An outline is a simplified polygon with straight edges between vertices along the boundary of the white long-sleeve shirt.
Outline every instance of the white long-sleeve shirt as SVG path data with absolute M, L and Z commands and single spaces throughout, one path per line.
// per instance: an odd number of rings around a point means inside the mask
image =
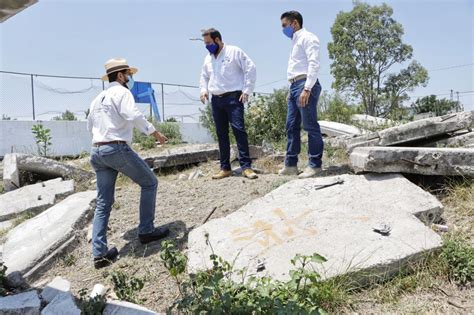
M 292 43 L 292 48 L 289 59 L 288 65 L 287 76 L 289 80 L 301 75 L 306 75 L 305 89 L 311 89 L 317 81 L 320 67 L 320 61 L 319 40 L 317 36 L 303 28 L 293 34 Z
M 240 91 L 249 95 L 254 91 L 256 80 L 256 67 L 253 61 L 247 56 L 243 50 L 235 46 L 228 45 L 224 45 L 217 58 L 213 54 L 209 54 L 205 57 L 200 78 L 200 85 L 201 93 L 208 92 L 214 95 L 220 95 L 227 92 Z
M 155 130 L 154 126 L 146 120 L 145 116 L 140 112 L 135 103 L 132 93 L 126 88 L 121 85 L 117 82 L 112 82 L 107 89 L 101 92 L 91 103 L 88 118 L 87 129 L 92 132 L 93 138 L 92 143 L 103 142 L 107 142 L 119 140 L 131 143 L 133 135 L 133 128 L 135 127 L 141 132 L 148 135 L 152 134 Z

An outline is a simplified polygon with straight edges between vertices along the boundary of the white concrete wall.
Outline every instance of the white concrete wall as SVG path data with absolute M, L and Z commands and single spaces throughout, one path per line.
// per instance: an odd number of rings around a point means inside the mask
M 45 128 L 51 129 L 52 143 L 51 151 L 53 156 L 72 155 L 78 155 L 82 152 L 89 152 L 91 144 L 91 134 L 86 130 L 86 121 L 41 121 Z M 34 137 L 31 130 L 33 125 L 40 123 L 40 121 L 14 121 L 0 120 L 0 157 L 2 157 L 7 153 L 13 152 L 28 153 L 36 153 L 37 149 Z M 213 143 L 213 140 L 207 129 L 197 123 L 179 123 L 183 141 L 190 143 Z

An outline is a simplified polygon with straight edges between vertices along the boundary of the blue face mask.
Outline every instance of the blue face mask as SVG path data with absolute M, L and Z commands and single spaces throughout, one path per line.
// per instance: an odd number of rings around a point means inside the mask
M 294 33 L 294 29 L 289 25 L 283 28 L 283 30 L 284 35 L 285 35 L 290 38 L 292 38 Z
M 126 82 L 126 84 L 129 90 L 131 90 L 133 88 L 134 84 L 134 80 L 132 76 L 130 74 L 128 77 L 128 82 Z
M 206 49 L 212 54 L 215 54 L 217 51 L 219 47 L 216 43 L 211 43 L 213 44 L 206 45 Z

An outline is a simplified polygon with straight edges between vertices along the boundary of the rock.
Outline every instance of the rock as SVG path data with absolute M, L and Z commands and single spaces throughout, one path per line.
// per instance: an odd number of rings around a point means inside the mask
M 172 167 L 176 166 L 193 164 L 201 162 L 205 162 L 209 160 L 215 160 L 219 158 L 219 151 L 217 145 L 209 144 L 198 144 L 194 145 L 190 145 L 182 147 L 173 148 L 163 151 L 159 155 L 155 157 L 150 157 L 146 159 L 149 161 L 153 161 L 153 168 L 157 168 Z
M 264 146 L 249 145 L 249 151 L 251 160 L 252 159 L 257 159 L 262 158 L 273 153 L 273 150 L 267 143 L 264 148 Z M 231 161 L 238 160 L 239 156 L 239 152 L 237 146 L 238 145 L 231 145 Z
M 11 191 L 20 187 L 20 183 L 19 172 L 17 164 L 17 156 L 14 154 L 5 154 L 3 162 L 3 183 L 5 191 Z
M 7 220 L 27 212 L 35 214 L 54 205 L 57 199 L 70 195 L 74 192 L 74 180 L 63 181 L 60 177 L 55 179 L 44 182 L 25 186 L 10 192 L 0 195 L 0 221 Z
M 19 271 L 15 271 L 8 274 L 6 279 L 7 285 L 14 288 L 18 288 L 22 287 L 26 285 L 26 282 L 22 275 Z
M 121 301 L 108 301 L 102 315 L 147 315 L 158 314 L 143 307 L 129 302 Z
M 474 177 L 474 148 L 422 148 L 400 147 L 361 147 L 355 149 L 350 156 L 351 164 L 355 172 L 398 173 L 412 173 L 426 175 L 470 176 Z
M 0 297 L 0 314 L 9 315 L 39 315 L 40 313 L 41 302 L 36 291 L 34 290 L 18 294 L 5 297 Z
M 385 126 L 393 124 L 393 121 L 389 119 L 377 117 L 372 116 L 364 114 L 355 114 L 351 116 L 351 120 L 358 123 L 366 128 L 381 126 Z
M 265 269 L 257 275 L 267 275 L 280 280 L 289 280 L 289 270 L 294 269 L 289 261 L 297 254 L 310 255 L 318 253 L 329 259 L 325 264 L 313 266 L 322 274 L 323 279 L 355 271 L 361 271 L 358 281 L 366 283 L 371 277 L 390 276 L 400 271 L 406 263 L 423 258 L 422 254 L 439 248 L 442 244 L 441 238 L 420 220 L 432 221 L 442 214 L 442 205 L 435 197 L 413 184 L 401 175 L 392 174 L 388 175 L 346 175 L 290 181 L 261 198 L 252 201 L 235 212 L 225 217 L 214 219 L 190 232 L 188 243 L 188 269 L 191 273 L 211 267 L 209 256 L 211 252 L 204 235 L 208 233 L 210 242 L 216 255 L 235 264 L 236 270 L 248 267 L 247 276 L 257 274 L 256 266 L 265 261 Z M 389 235 L 384 237 L 372 230 L 382 222 L 391 227 Z
M 81 311 L 76 304 L 74 298 L 70 292 L 61 293 L 56 295 L 52 301 L 42 310 L 41 315 L 59 315 L 57 314 L 66 315 L 81 315 Z
M 47 257 L 53 259 L 52 253 L 72 237 L 78 228 L 85 223 L 85 218 L 88 213 L 92 212 L 92 203 L 96 197 L 96 191 L 86 191 L 77 193 L 68 197 L 64 200 L 33 218 L 22 223 L 8 232 L 4 246 L 3 257 L 5 265 L 8 267 L 7 274 L 18 271 L 24 274 L 37 265 L 43 258 Z
M 360 129 L 354 126 L 349 125 L 336 122 L 328 121 L 322 121 L 318 121 L 318 122 L 320 126 L 322 134 L 330 137 L 334 137 L 344 135 L 359 135 L 363 133 Z
M 203 177 L 204 175 L 202 171 L 201 170 L 197 170 L 189 174 L 188 180 L 191 180 L 196 179 L 200 177 Z
M 41 294 L 42 299 L 47 303 L 50 303 L 57 295 L 62 293 L 69 292 L 71 286 L 70 282 L 63 278 L 59 276 L 57 276 L 44 288 Z
M 345 142 L 345 146 L 350 153 L 355 147 L 366 146 L 392 146 L 407 145 L 410 143 L 422 140 L 426 140 L 457 131 L 462 130 L 469 129 L 474 126 L 474 111 L 462 112 L 424 119 L 393 127 L 361 136 L 348 139 Z
M 92 291 L 90 295 L 91 298 L 93 298 L 97 296 L 105 296 L 106 292 L 107 294 L 107 289 L 102 284 L 98 283 L 99 284 L 95 284 Z
M 188 175 L 187 177 L 186 174 L 181 174 L 178 176 L 178 180 L 184 180 L 188 179 Z
M 44 157 L 29 155 L 15 153 L 17 156 L 18 170 L 26 171 L 51 177 L 61 177 L 67 179 L 74 179 L 78 181 L 89 180 L 94 177 L 94 173 L 90 172 L 50 159 Z

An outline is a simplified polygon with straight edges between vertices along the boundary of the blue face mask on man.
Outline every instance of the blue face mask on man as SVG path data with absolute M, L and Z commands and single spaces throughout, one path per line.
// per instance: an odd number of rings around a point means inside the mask
M 283 28 L 283 31 L 284 35 L 285 35 L 291 39 L 292 38 L 294 33 L 294 29 L 289 25 L 287 25 L 287 26 Z
M 205 46 L 206 48 L 211 54 L 215 54 L 217 51 L 219 47 L 216 43 L 211 43 L 213 44 L 209 44 Z
M 130 91 L 133 88 L 134 84 L 134 80 L 132 76 L 130 75 L 128 75 L 128 82 L 127 80 L 126 85 Z

